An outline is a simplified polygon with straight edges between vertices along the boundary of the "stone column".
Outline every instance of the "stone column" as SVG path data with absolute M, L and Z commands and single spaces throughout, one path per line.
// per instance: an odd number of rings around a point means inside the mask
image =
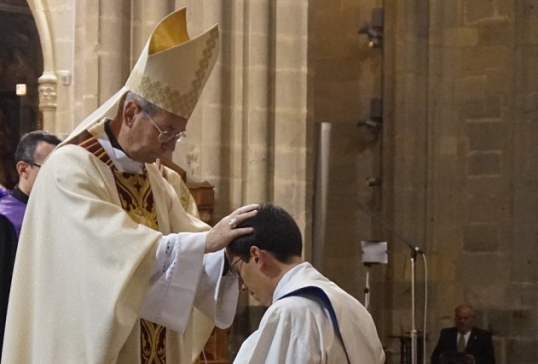
M 215 186 L 218 202 L 215 212 L 217 219 L 226 214 L 233 208 L 249 202 L 259 201 L 264 202 L 270 198 L 270 187 L 272 183 L 269 167 L 272 163 L 269 145 L 273 145 L 273 136 L 270 132 L 273 127 L 273 103 L 274 81 L 271 77 L 273 66 L 274 46 L 271 42 L 271 30 L 274 25 L 271 1 L 239 1 L 224 5 L 211 1 L 196 2 L 178 1 L 175 5 L 182 6 L 188 5 L 189 32 L 194 36 L 218 22 L 221 35 L 220 57 L 188 125 L 188 140 L 177 149 L 176 158 L 180 165 L 186 165 L 187 171 L 193 179 L 207 179 Z
M 196 145 L 192 144 L 188 155 L 190 170 L 198 174 L 197 178 L 208 179 L 215 187 L 218 198 L 222 203 L 216 210 L 217 217 L 221 217 L 242 203 L 239 199 L 230 198 L 230 179 L 233 174 L 234 163 L 230 154 L 230 147 L 234 140 L 231 130 L 232 120 L 230 112 L 230 96 L 231 91 L 229 62 L 231 53 L 230 45 L 231 21 L 221 1 L 199 1 L 191 3 L 191 1 L 182 1 L 179 7 L 188 6 L 189 31 L 192 38 L 218 23 L 220 34 L 220 54 L 188 126 L 188 133 L 200 141 Z
M 100 25 L 100 2 L 88 0 L 86 1 L 77 1 L 75 13 L 75 58 L 80 61 L 74 63 L 74 116 L 70 130 L 72 129 L 99 106 L 99 80 L 98 76 L 99 68 L 99 56 L 97 51 L 100 49 L 99 39 Z
M 57 79 L 55 72 L 55 62 L 53 41 L 51 31 L 48 5 L 42 0 L 29 0 L 28 3 L 33 15 L 39 35 L 43 56 L 43 67 L 44 71 L 42 76 L 38 79 L 39 103 L 39 109 L 42 113 L 43 117 L 43 124 L 41 127 L 47 130 L 55 130 L 56 109 Z
M 105 1 L 100 2 L 99 37 L 99 50 L 98 54 L 99 60 L 98 66 L 99 70 L 98 74 L 99 82 L 98 88 L 99 104 L 103 103 L 119 89 L 123 86 L 130 72 L 129 63 L 129 54 L 131 46 L 130 27 L 130 1 Z
M 272 183 L 269 168 L 270 161 L 269 148 L 273 143 L 274 136 L 269 134 L 274 122 L 274 116 L 270 109 L 273 102 L 273 94 L 274 80 L 271 75 L 272 60 L 274 49 L 271 43 L 272 30 L 274 23 L 271 1 L 263 0 L 245 2 L 244 46 L 245 50 L 243 61 L 244 72 L 243 87 L 243 112 L 240 119 L 243 131 L 243 151 L 242 155 L 243 173 L 242 200 L 246 202 L 266 202 L 271 196 L 269 188 Z
M 311 254 L 311 242 L 310 235 L 312 218 L 313 160 L 312 146 L 314 145 L 314 125 L 309 117 L 308 102 L 308 51 L 309 31 L 308 22 L 309 6 L 308 2 L 289 0 L 278 2 L 274 9 L 275 15 L 275 21 L 273 25 L 274 55 L 268 64 L 274 69 L 274 89 L 273 93 L 274 103 L 274 139 L 273 176 L 272 190 L 273 200 L 291 213 L 297 221 L 303 232 L 305 244 L 305 253 L 308 259 Z
M 57 76 L 52 72 L 46 72 L 38 79 L 39 105 L 39 109 L 42 113 L 43 117 L 43 125 L 39 125 L 38 127 L 43 129 L 52 131 L 56 130 L 55 125 L 55 120 L 57 105 L 56 103 L 57 99 Z
M 157 23 L 165 16 L 174 10 L 174 9 L 170 1 L 164 1 L 151 2 L 140 0 L 134 0 L 132 3 L 132 21 L 131 25 L 132 37 L 132 44 L 130 56 L 130 68 L 132 68 L 138 59 L 143 48 L 147 42 L 150 35 Z

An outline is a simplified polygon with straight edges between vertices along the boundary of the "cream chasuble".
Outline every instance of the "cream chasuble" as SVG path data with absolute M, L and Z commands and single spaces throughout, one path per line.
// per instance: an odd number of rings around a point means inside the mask
M 111 154 L 109 144 L 104 143 L 103 123 L 99 123 L 90 131 L 100 142 L 91 144 L 97 149 L 103 145 L 106 152 L 95 155 L 91 148 L 65 144 L 52 153 L 43 166 L 34 186 L 23 225 L 15 267 L 9 304 L 2 364 L 66 363 L 104 363 L 141 364 L 141 355 L 166 356 L 166 364 L 190 364 L 192 359 L 192 327 L 191 312 L 195 306 L 220 327 L 228 327 L 232 322 L 237 301 L 237 279 L 228 275 L 222 277 L 223 252 L 203 255 L 207 225 L 189 215 L 181 207 L 176 194 L 154 165 L 146 165 L 147 175 L 118 183 L 104 155 Z M 141 336 L 140 317 L 166 327 L 166 352 L 161 350 L 162 338 L 157 330 L 150 330 Z M 133 192 L 133 188 L 147 193 L 134 203 L 129 193 L 121 192 L 119 186 Z M 145 343 L 155 341 L 154 351 L 146 351 Z

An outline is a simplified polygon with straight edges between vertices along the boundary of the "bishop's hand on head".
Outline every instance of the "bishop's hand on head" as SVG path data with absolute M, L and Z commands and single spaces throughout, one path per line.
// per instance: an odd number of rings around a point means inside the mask
M 218 251 L 224 248 L 233 240 L 239 236 L 252 233 L 253 229 L 251 228 L 235 228 L 244 221 L 254 216 L 257 212 L 258 204 L 250 204 L 238 208 L 229 215 L 220 220 L 207 234 L 205 250 L 206 253 Z

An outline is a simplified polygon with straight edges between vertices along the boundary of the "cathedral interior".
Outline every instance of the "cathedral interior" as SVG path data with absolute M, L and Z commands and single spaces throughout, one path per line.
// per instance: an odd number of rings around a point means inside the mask
M 454 308 L 463 303 L 475 307 L 476 325 L 492 333 L 497 364 L 538 364 L 538 151 L 538 0 L 358 0 L 262 1 L 178 0 L 144 1 L 0 0 L 0 184 L 10 189 L 17 182 L 12 159 L 19 137 L 28 131 L 43 128 L 63 137 L 123 85 L 153 26 L 167 13 L 187 5 L 191 32 L 196 33 L 218 22 L 222 35 L 220 57 L 189 123 L 189 137 L 169 159 L 180 168 L 208 221 L 215 222 L 237 207 L 250 202 L 272 202 L 286 208 L 300 224 L 305 244 L 305 259 L 364 304 L 366 283 L 368 287 L 368 305 L 387 355 L 386 363 L 411 363 L 409 348 L 416 334 L 418 362 L 429 358 L 442 328 L 452 326 Z M 265 309 L 243 293 L 232 328 L 214 332 L 206 348 L 211 363 L 231 363 L 242 341 L 256 328 Z M 360 242 L 388 242 L 388 262 L 364 264 Z
M 0 179 L 0 184 L 9 188 L 13 187 L 17 179 L 12 161 L 14 150 L 21 135 L 38 127 L 39 114 L 37 90 L 37 80 L 43 69 L 42 55 L 40 51 L 40 42 L 34 20 L 28 7 L 14 7 L 7 7 L 0 12 L 0 32 L 2 36 L 0 40 L 0 99 L 1 139 L 0 148 L 1 152 Z M 23 95 L 16 95 L 16 84 L 26 84 L 27 93 Z

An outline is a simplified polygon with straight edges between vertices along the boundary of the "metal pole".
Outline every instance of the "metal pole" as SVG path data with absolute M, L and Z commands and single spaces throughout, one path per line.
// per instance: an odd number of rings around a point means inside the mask
M 411 301 L 411 318 L 412 322 L 411 337 L 411 360 L 412 364 L 417 364 L 417 335 L 415 313 L 415 282 L 416 266 L 415 261 L 416 263 L 417 250 L 413 247 L 411 254 L 411 296 L 412 294 Z
M 366 283 L 364 291 L 365 295 L 365 303 L 364 305 L 367 311 L 369 308 L 370 295 L 369 276 L 370 270 L 370 266 L 365 264 L 367 270 L 366 271 Z
M 331 123 L 327 122 L 322 122 L 320 128 L 319 144 L 316 179 L 315 209 L 314 212 L 314 228 L 312 252 L 312 257 L 313 265 L 318 269 L 322 269 L 324 264 L 324 259 L 327 213 L 327 192 L 329 188 L 329 172 L 331 140 Z

